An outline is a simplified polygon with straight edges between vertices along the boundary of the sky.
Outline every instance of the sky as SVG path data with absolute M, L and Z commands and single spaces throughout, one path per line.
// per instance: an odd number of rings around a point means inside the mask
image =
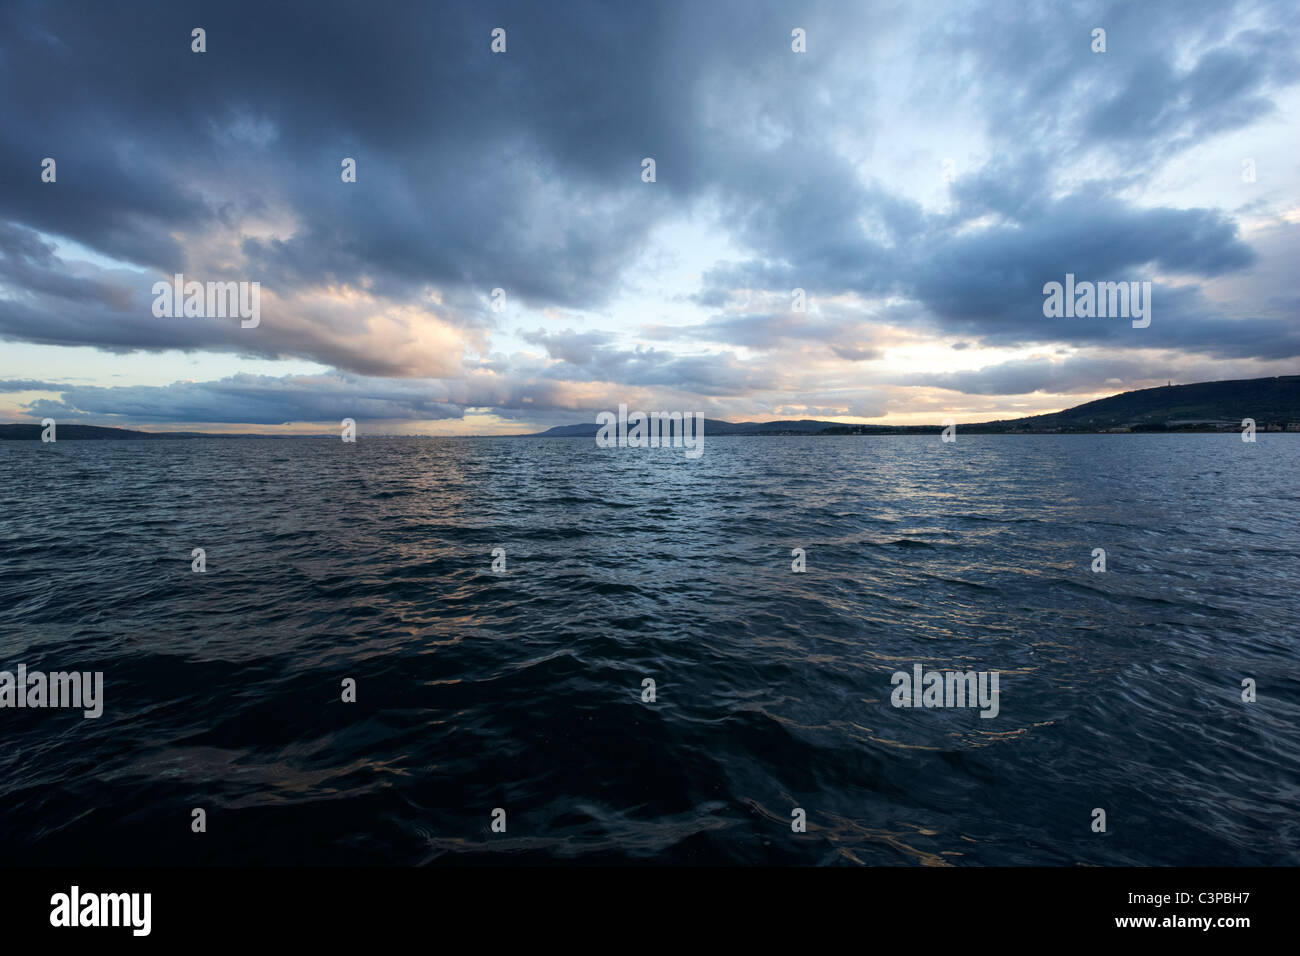
M 904 425 L 973 422 L 1051 412 L 1132 388 L 1300 373 L 1300 6 L 1285 2 L 994 3 L 614 2 L 135 2 L 6 2 L 0 6 L 0 421 L 80 422 L 159 430 L 314 433 L 353 417 L 361 434 L 518 434 L 585 420 L 621 404 L 739 422 L 802 418 Z M 1045 283 L 1076 281 L 1151 283 L 1149 327 L 1118 318 L 1045 316 Z M 156 314 L 155 282 L 258 282 L 260 318 Z

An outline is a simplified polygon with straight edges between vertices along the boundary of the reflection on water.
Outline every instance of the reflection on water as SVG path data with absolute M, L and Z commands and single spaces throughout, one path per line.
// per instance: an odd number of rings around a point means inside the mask
M 1248 864 L 1300 862 L 1300 684 L 1294 673 L 1300 546 L 1300 438 L 1269 434 L 1253 445 L 1216 435 L 1175 435 L 825 438 L 713 438 L 697 462 L 669 449 L 600 449 L 581 439 L 262 440 L 0 443 L 0 668 L 104 670 L 106 709 L 99 721 L 48 710 L 0 710 L 8 745 L 0 753 L 0 859 L 73 863 L 731 862 L 851 864 Z M 999 716 L 982 720 L 977 709 L 894 709 L 889 675 L 913 666 L 1001 673 Z M 189 834 L 189 809 L 208 809 L 210 839 Z M 1241 703 L 1242 678 L 1258 681 L 1258 703 Z M 207 549 L 207 573 L 190 572 L 192 548 Z M 791 549 L 806 548 L 807 573 L 791 573 Z M 508 832 L 490 832 L 494 807 L 508 810 Z M 1091 551 L 1106 548 L 1108 573 L 1091 573 Z M 1108 832 L 1090 832 L 1094 807 L 1107 809 Z M 357 680 L 357 703 L 340 702 L 342 679 Z M 790 832 L 793 809 L 807 811 L 807 833 Z M 506 548 L 507 572 L 491 572 L 494 547 Z M 656 680 L 657 701 L 641 702 L 644 677 Z

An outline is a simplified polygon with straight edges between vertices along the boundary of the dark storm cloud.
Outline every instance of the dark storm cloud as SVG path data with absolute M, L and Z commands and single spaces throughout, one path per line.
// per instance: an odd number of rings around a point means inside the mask
M 711 269 L 705 277 L 709 286 L 726 288 L 803 289 L 810 293 L 831 293 L 851 290 L 867 294 L 883 294 L 897 288 L 897 271 L 905 260 L 904 251 L 926 227 L 926 219 L 917 203 L 891 195 L 880 187 L 863 187 L 846 159 L 809 152 L 805 144 L 792 143 L 734 167 L 724 191 L 725 216 L 740 244 L 761 253 L 754 259 Z
M 11 223 L 0 222 L 0 283 L 22 290 L 31 299 L 62 300 L 68 308 L 104 307 L 119 312 L 126 311 L 131 298 L 130 289 L 123 285 L 70 275 L 56 255 L 53 245 L 42 240 L 36 232 L 16 226 Z
M 280 292 L 344 282 L 396 303 L 418 300 L 431 285 L 441 293 L 438 319 L 476 336 L 497 325 L 485 298 L 495 286 L 528 305 L 594 310 L 618 295 L 658 223 L 711 208 L 738 252 L 734 261 L 705 263 L 697 303 L 721 309 L 737 290 L 904 298 L 892 318 L 968 342 L 1007 345 L 1046 342 L 1175 349 L 1225 359 L 1300 355 L 1300 335 L 1278 318 L 1226 318 L 1197 288 L 1204 280 L 1250 269 L 1257 256 L 1229 217 L 1213 208 L 1152 208 L 1122 197 L 1161 162 L 1211 135 L 1243 127 L 1274 110 L 1275 91 L 1298 80 L 1296 27 L 1284 4 L 1243 7 L 1206 2 L 1033 5 L 976 4 L 956 8 L 891 55 L 924 57 L 914 90 L 876 90 L 857 66 L 882 16 L 903 17 L 907 10 L 831 3 L 371 3 L 49 3 L 14 0 L 0 8 L 0 338 L 110 348 L 187 348 L 309 358 L 368 375 L 421 375 L 400 333 L 365 351 L 345 334 L 355 315 L 322 316 L 244 337 L 214 324 L 154 321 L 137 275 L 73 270 L 38 233 L 66 238 L 150 273 L 173 274 L 193 254 L 216 269 L 235 251 L 248 258 L 243 277 Z M 930 212 L 860 166 L 836 138 L 847 120 L 896 95 L 961 104 L 983 121 L 995 159 L 953 183 L 951 211 Z M 555 364 L 510 372 L 497 358 L 484 365 L 522 379 L 491 395 L 450 397 L 513 408 L 549 378 L 741 394 L 780 386 L 778 370 L 722 352 L 698 357 L 619 345 L 604 332 L 529 334 Z M 865 319 L 847 311 L 792 318 L 754 309 L 694 327 L 708 341 L 774 353 L 815 342 L 850 363 L 880 354 Z M 1177 276 L 1189 285 L 1156 284 L 1151 327 L 1042 317 L 1042 285 L 1069 273 L 1093 281 Z M 237 384 L 229 400 L 253 422 L 325 413 L 286 390 Z M 1122 158 L 1112 178 L 1062 184 L 1056 173 L 1066 157 Z M 252 217 L 291 225 L 243 236 L 237 250 L 207 249 L 204 237 Z M 789 29 L 805 25 L 819 55 L 790 56 Z M 1095 25 L 1108 29 L 1108 53 L 1090 54 L 1087 34 Z M 490 30 L 507 27 L 508 54 L 489 52 Z M 207 54 L 189 52 L 191 27 L 207 29 Z M 57 158 L 58 184 L 39 182 L 39 162 Z M 641 157 L 656 157 L 659 182 L 641 182 Z M 357 183 L 340 184 L 342 157 L 357 159 Z M 864 117 L 854 129 L 868 139 L 889 134 Z M 189 396 L 144 392 L 129 407 Z M 1261 291 L 1274 303 L 1294 293 Z
M 1270 7 L 1276 30 L 1242 30 L 1251 17 L 1217 4 L 1076 6 L 1072 9 L 976 6 L 928 38 L 947 62 L 969 67 L 936 71 L 928 94 L 970 103 L 973 114 L 986 116 L 989 138 L 1004 145 L 986 167 L 960 176 L 951 188 L 954 211 L 930 216 L 876 184 L 864 185 L 832 163 L 804 162 L 790 176 L 813 170 L 796 190 L 760 173 L 752 176 L 756 193 L 770 197 L 737 217 L 737 232 L 757 256 L 712 268 L 696 301 L 712 308 L 726 303 L 729 288 L 806 288 L 824 293 L 901 294 L 924 304 L 938 330 L 1004 345 L 1066 340 L 1083 342 L 1121 339 L 1115 325 L 1045 325 L 1041 314 L 1042 284 L 1073 272 L 1081 279 L 1151 278 L 1154 270 L 1202 279 L 1249 268 L 1257 258 L 1229 218 L 1214 209 L 1141 208 L 1117 197 L 1158 163 L 1213 134 L 1242 127 L 1273 111 L 1271 93 L 1300 79 L 1296 26 Z M 1286 323 L 1269 320 L 1219 321 L 1198 297 L 1160 292 L 1162 326 L 1151 334 L 1163 343 L 1228 356 L 1251 350 L 1261 358 L 1295 357 L 1297 338 Z M 1062 197 L 1052 171 L 1064 156 L 1076 158 L 1094 150 L 1121 150 L 1122 172 L 1108 180 L 1084 182 Z M 1094 26 L 1109 28 L 1108 53 L 1092 55 L 1087 38 Z M 766 320 L 755 317 L 753 333 L 736 330 L 734 342 L 761 333 Z M 1187 65 L 1179 63 L 1193 43 L 1203 48 Z M 992 214 L 993 224 L 975 222 Z
M 1200 294 L 1198 286 L 1172 286 L 1153 280 L 1157 274 L 1208 279 L 1243 270 L 1256 263 L 1256 254 L 1240 237 L 1236 224 L 1218 211 L 1203 209 L 1133 209 L 1100 191 L 1092 190 L 1054 202 L 1042 200 L 1025 209 L 1022 218 L 959 233 L 932 223 L 920 241 L 901 231 L 897 237 L 908 251 L 884 250 L 874 260 L 889 263 L 888 269 L 851 276 L 821 260 L 800 268 L 797 242 L 771 249 L 771 260 L 756 260 L 710 273 L 716 293 L 733 286 L 777 289 L 805 283 L 827 287 L 836 275 L 853 283 L 831 288 L 869 296 L 901 291 L 928 310 L 923 321 L 939 332 L 1006 346 L 1057 341 L 1179 348 L 1221 356 L 1253 355 L 1273 359 L 1300 356 L 1300 335 L 1291 321 L 1268 318 L 1229 320 Z M 1068 272 L 1081 281 L 1153 281 L 1153 320 L 1150 329 L 1136 330 L 1121 320 L 1053 320 L 1043 316 L 1044 284 L 1063 281 Z M 779 341 L 782 323 L 770 315 L 722 317 L 688 330 L 736 344 L 759 347 Z M 969 203 L 968 216 L 1014 211 L 1015 188 L 988 193 L 965 184 L 957 192 L 957 200 Z M 839 316 L 833 326 L 799 318 L 785 321 L 793 339 L 802 327 L 814 337 L 830 340 L 852 331 Z M 1032 195 L 1037 185 L 1031 182 L 1024 193 Z
M 779 375 L 766 365 L 741 361 L 728 352 L 696 356 L 680 356 L 666 350 L 640 347 L 628 349 L 607 345 L 605 337 L 595 334 L 566 331 L 550 333 L 539 330 L 523 337 L 531 343 L 543 347 L 555 363 L 538 371 L 542 376 L 558 380 L 580 382 L 615 382 L 630 386 L 671 388 L 703 395 L 717 395 L 777 388 L 780 383 Z
M 692 121 L 694 82 L 718 61 L 716 42 L 723 29 L 742 53 L 773 28 L 773 10 L 747 6 L 744 19 L 676 4 L 475 5 L 235 2 L 198 9 L 182 4 L 9 4 L 0 16 L 0 83 L 8 113 L 0 148 L 0 173 L 11 186 L 0 199 L 0 214 L 43 231 L 77 239 L 100 252 L 166 271 L 177 269 L 180 250 L 168 234 L 257 208 L 267 185 L 287 196 L 302 225 L 293 239 L 246 241 L 257 270 L 289 280 L 354 280 L 364 271 L 407 281 L 506 287 L 536 301 L 588 306 L 617 288 L 619 271 L 643 243 L 646 228 L 681 196 L 707 185 L 717 167 L 701 169 L 701 136 Z M 640 159 L 653 153 L 664 169 L 653 191 L 640 181 Z M 57 190 L 34 176 L 44 155 L 60 162 Z M 357 159 L 358 181 L 340 189 L 339 164 L 344 155 Z M 207 31 L 207 54 L 190 53 L 189 29 L 200 22 Z M 490 30 L 508 26 L 508 54 L 489 52 Z
M 1033 143 L 1059 153 L 1122 145 L 1130 169 L 1148 165 L 1211 134 L 1244 127 L 1275 109 L 1270 94 L 1300 78 L 1296 23 L 1286 3 L 1257 5 L 1205 0 L 1137 4 L 1117 0 L 1113 2 L 1036 5 L 980 4 L 948 19 L 929 38 L 937 55 L 967 67 L 936 74 L 932 91 L 960 102 L 976 100 L 991 135 L 1010 144 Z M 1090 35 L 1095 27 L 1107 30 L 1106 53 L 1093 53 Z
M 1274 104 L 1264 93 L 1272 83 L 1292 83 L 1300 73 L 1300 60 L 1284 35 L 1248 30 L 1235 34 L 1232 49 L 1218 48 L 1206 52 L 1190 69 L 1181 73 L 1169 60 L 1151 59 L 1130 67 L 1125 85 L 1113 95 L 1097 103 L 1084 122 L 1085 137 L 1126 141 L 1155 138 L 1178 150 L 1205 137 L 1245 126 L 1274 110 Z
M 408 380 L 366 379 L 354 376 L 276 377 L 241 374 L 217 381 L 175 383 L 165 386 L 54 386 L 61 394 L 60 399 L 41 399 L 24 406 L 32 417 L 50 416 L 63 420 L 230 423 L 277 425 L 299 422 L 340 421 L 344 418 L 380 420 L 428 420 L 461 418 L 463 409 L 459 404 L 437 401 L 427 391 L 429 385 Z
M 949 329 L 984 332 L 986 339 L 1005 342 L 1059 339 L 1061 325 L 1043 317 L 1044 283 L 1063 280 L 1067 272 L 1088 281 L 1151 280 L 1154 272 L 1211 277 L 1244 268 L 1254 261 L 1254 253 L 1238 238 L 1236 224 L 1212 210 L 1130 209 L 1110 200 L 1079 197 L 1044 206 L 1031 218 L 934 241 L 928 258 L 908 270 L 909 284 L 914 293 Z M 1118 335 L 1119 325 L 1099 323 L 1072 325 L 1070 337 L 1100 338 Z M 1157 290 L 1165 331 L 1184 317 L 1162 290 Z

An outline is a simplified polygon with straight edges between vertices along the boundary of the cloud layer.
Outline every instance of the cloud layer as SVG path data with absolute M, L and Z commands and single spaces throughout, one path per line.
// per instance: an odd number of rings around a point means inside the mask
M 1300 343 L 1288 258 L 1297 250 L 1299 169 L 1279 126 L 1300 82 L 1300 37 L 1288 3 L 1080 3 L 1013 10 L 1001 4 L 691 3 L 226 4 L 197 13 L 189 5 L 19 2 L 0 10 L 0 340 L 49 347 L 91 346 L 105 351 L 97 384 L 70 384 L 56 368 L 0 368 L 25 415 L 53 414 L 127 423 L 249 423 L 359 419 L 435 423 L 477 414 L 543 426 L 634 397 L 737 419 L 800 413 L 853 418 L 926 414 L 945 400 L 985 418 L 1019 395 L 1059 408 L 1059 396 L 1102 394 L 1173 378 L 1226 378 L 1294 371 Z M 1042 286 L 1069 273 L 1083 279 L 1152 281 L 1153 324 L 1141 331 L 1122 321 L 1045 319 Z M 177 272 L 198 280 L 260 281 L 263 319 L 255 330 L 228 319 L 155 318 L 150 288 Z M 228 376 L 167 386 L 107 382 L 114 355 L 137 351 L 228 355 Z M 320 374 L 248 375 L 239 364 L 251 357 L 314 363 Z M 507 29 L 507 52 L 490 51 L 494 27 Z M 193 27 L 206 29 L 207 52 L 190 51 Z M 57 159 L 57 182 L 41 182 L 43 158 Z M 807 53 L 791 51 L 792 28 L 806 30 Z M 340 180 L 343 157 L 356 160 L 356 183 Z M 656 159 L 656 182 L 642 181 L 642 158 Z M 1092 51 L 1095 27 L 1107 29 L 1107 52 Z

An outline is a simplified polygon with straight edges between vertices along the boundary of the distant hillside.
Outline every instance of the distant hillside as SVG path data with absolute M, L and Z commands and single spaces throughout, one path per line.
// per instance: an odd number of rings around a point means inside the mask
M 963 427 L 968 432 L 976 428 L 991 431 L 1095 431 L 1122 428 L 1138 431 L 1211 430 L 1223 425 L 1236 431 L 1245 417 L 1254 419 L 1258 427 L 1300 425 L 1300 375 L 1280 377 L 1212 382 L 1137 390 L 1090 402 L 1056 413 Z
M 810 420 L 793 420 L 764 423 L 745 422 L 741 423 L 731 423 L 719 420 L 705 419 L 704 429 L 705 435 L 808 434 L 817 434 L 836 424 L 831 422 Z M 573 437 L 594 438 L 600 426 L 594 423 L 556 426 L 544 432 L 524 437 Z
M 287 435 L 283 436 L 249 433 L 237 434 L 227 433 L 179 432 L 147 432 L 114 427 L 58 423 L 56 429 L 56 440 L 111 440 L 237 438 L 288 438 L 337 437 L 337 435 Z M 39 440 L 43 429 L 40 424 L 0 424 L 0 440 Z
M 57 440 L 110 440 L 197 437 L 193 432 L 188 435 L 179 433 L 152 433 L 112 427 L 72 424 L 57 424 L 55 436 Z M 0 440 L 40 440 L 43 429 L 40 424 L 0 424 Z
M 1253 418 L 1260 429 L 1271 427 L 1300 430 L 1300 375 L 1203 383 L 1137 390 L 1093 401 L 1057 413 L 958 426 L 965 433 L 1082 433 L 1121 430 L 1142 431 L 1210 431 L 1239 429 L 1243 418 Z M 924 426 L 854 425 L 812 420 L 782 420 L 763 423 L 731 423 L 705 419 L 706 436 L 819 434 L 828 435 L 895 434 L 928 434 L 941 427 L 937 424 Z M 562 425 L 530 437 L 595 437 L 597 424 Z
M 1202 383 L 1137 390 L 1090 402 L 1057 413 L 958 426 L 963 433 L 1088 433 L 1108 431 L 1201 431 L 1238 430 L 1244 418 L 1254 418 L 1258 429 L 1300 431 L 1300 375 Z M 706 419 L 704 431 L 707 436 L 752 435 L 822 435 L 933 434 L 940 424 L 919 426 L 851 425 L 815 420 L 785 420 L 735 423 Z M 335 437 L 329 436 L 290 436 L 211 434 L 192 432 L 150 432 L 70 423 L 57 425 L 57 440 L 172 439 L 214 437 Z M 569 437 L 594 438 L 600 426 L 586 423 L 557 426 L 529 437 Z M 43 428 L 38 424 L 0 424 L 0 439 L 39 440 Z

